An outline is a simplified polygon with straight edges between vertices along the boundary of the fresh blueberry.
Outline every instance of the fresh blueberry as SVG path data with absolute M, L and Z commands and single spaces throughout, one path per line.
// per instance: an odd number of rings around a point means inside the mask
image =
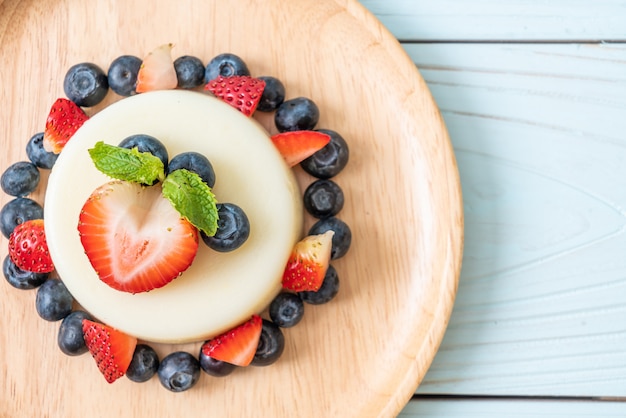
M 102 69 L 95 64 L 91 63 L 81 63 L 71 66 L 65 76 L 63 86 L 65 94 L 68 98 L 79 106 L 86 107 L 94 106 L 101 102 L 107 94 L 109 85 L 108 84 L 107 76 Z
M 38 287 L 48 279 L 50 273 L 38 273 L 26 271 L 20 268 L 12 261 L 8 255 L 4 258 L 3 267 L 3 271 L 5 278 L 9 284 L 18 289 L 25 290 L 33 289 Z
M 217 377 L 221 377 L 226 376 L 230 374 L 235 370 L 237 366 L 233 364 L 219 360 L 213 358 L 205 354 L 201 348 L 200 350 L 199 357 L 199 361 L 201 369 L 206 373 L 212 376 Z
M 181 351 L 171 353 L 162 359 L 157 372 L 159 380 L 165 388 L 173 392 L 182 392 L 188 390 L 196 384 L 200 376 L 200 368 L 199 361 L 189 353 Z
M 126 372 L 126 376 L 132 381 L 140 383 L 148 381 L 157 373 L 159 366 L 159 359 L 157 354 L 153 348 L 145 344 L 138 344 L 136 347 L 131 361 Z
M 201 234 L 203 240 L 207 246 L 216 251 L 221 252 L 227 252 L 232 251 L 240 247 L 248 239 L 250 232 L 250 223 L 244 211 L 237 205 L 230 203 L 217 204 L 218 214 L 218 228 L 215 236 L 207 236 L 203 231 Z
M 63 282 L 57 279 L 50 279 L 45 282 L 37 289 L 36 302 L 36 309 L 40 317 L 48 321 L 56 321 L 64 318 L 72 312 L 73 297 L 67 289 Z
M 71 356 L 75 356 L 80 355 L 88 351 L 84 339 L 82 324 L 83 319 L 93 320 L 90 314 L 84 311 L 77 310 L 72 312 L 63 319 L 60 326 L 57 337 L 57 342 L 59 347 L 64 354 Z
M 43 207 L 31 199 L 23 197 L 19 197 L 8 202 L 0 211 L 0 228 L 3 235 L 8 238 L 16 226 L 29 220 L 36 219 L 43 219 Z
M 269 315 L 273 323 L 280 327 L 285 328 L 293 327 L 300 322 L 304 314 L 304 304 L 301 298 L 296 294 L 293 293 L 281 292 L 274 298 L 269 307 Z
M 21 161 L 13 164 L 6 169 L 0 178 L 0 184 L 3 191 L 7 194 L 12 196 L 23 197 L 35 190 L 39 183 L 40 179 L 40 174 L 36 165 L 31 162 Z
M 127 97 L 136 94 L 136 90 L 135 90 L 138 73 L 142 63 L 141 59 L 135 56 L 129 55 L 124 55 L 117 58 L 110 64 L 107 76 L 109 87 L 118 95 Z
M 352 234 L 350 229 L 346 223 L 335 217 L 328 217 L 330 218 L 319 219 L 311 228 L 308 233 L 310 235 L 314 235 L 321 234 L 329 230 L 333 230 L 334 234 L 332 240 L 331 259 L 337 259 L 343 257 L 349 249 L 351 244 Z
M 163 143 L 156 138 L 152 136 L 144 134 L 136 134 L 128 137 L 121 141 L 118 145 L 120 147 L 131 149 L 136 147 L 139 152 L 149 152 L 161 160 L 167 173 L 169 156 L 166 148 Z
M 269 76 L 262 76 L 258 79 L 264 80 L 266 84 L 259 103 L 257 107 L 257 110 L 265 112 L 270 112 L 276 110 L 284 101 L 286 92 L 283 83 L 277 78 Z
M 59 154 L 54 154 L 56 153 L 46 151 L 43 146 L 43 139 L 44 133 L 40 132 L 32 136 L 28 142 L 26 148 L 27 155 L 31 162 L 40 168 L 50 169 L 54 166 Z
M 262 329 L 261 334 L 255 355 L 250 365 L 259 366 L 266 366 L 275 363 L 283 353 L 285 344 L 284 336 L 280 328 L 275 324 L 270 321 L 263 319 Z
M 303 97 L 299 97 L 285 101 L 278 107 L 274 116 L 275 125 L 279 132 L 306 130 L 313 130 L 319 119 L 320 114 L 317 105 L 310 99 Z
M 333 177 L 340 173 L 349 161 L 349 149 L 347 144 L 343 137 L 334 131 L 326 129 L 319 129 L 318 131 L 329 135 L 331 139 L 329 143 L 323 148 L 312 155 L 300 163 L 301 167 L 308 173 L 313 176 L 322 179 L 328 179 Z
M 218 76 L 222 76 L 226 77 L 239 75 L 242 76 L 249 76 L 250 72 L 244 61 L 236 55 L 229 53 L 224 53 L 219 55 L 218 55 L 211 60 L 206 67 L 204 81 L 207 82 L 217 78 Z
M 339 290 L 339 279 L 335 268 L 331 265 L 329 265 L 322 285 L 318 291 L 309 291 L 299 292 L 298 294 L 303 301 L 309 304 L 318 305 L 327 303 L 335 297 Z
M 215 185 L 216 177 L 212 165 L 206 156 L 197 152 L 184 152 L 173 157 L 167 168 L 167 174 L 179 169 L 186 169 L 199 175 L 204 182 L 208 184 L 211 188 Z
M 324 218 L 333 216 L 340 212 L 344 204 L 344 195 L 342 190 L 336 183 L 331 180 L 320 179 L 310 184 L 305 191 L 303 197 L 304 206 L 311 215 L 317 218 Z
M 186 89 L 189 89 L 197 87 L 203 84 L 204 79 L 205 69 L 203 62 L 199 58 L 192 56 L 181 56 L 174 61 L 174 67 L 176 72 L 178 83 L 178 87 Z

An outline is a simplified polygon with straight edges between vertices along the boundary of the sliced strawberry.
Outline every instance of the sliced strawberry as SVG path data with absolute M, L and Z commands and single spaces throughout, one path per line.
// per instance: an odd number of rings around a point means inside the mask
M 246 366 L 250 364 L 253 359 L 257 349 L 262 329 L 262 318 L 257 315 L 253 315 L 251 319 L 236 327 L 204 343 L 201 349 L 204 354 L 218 360 L 230 363 L 239 366 Z
M 306 131 L 293 131 L 276 134 L 271 137 L 272 141 L 290 167 L 294 166 L 321 149 L 330 142 L 330 136 L 321 132 L 304 130 Z
M 235 76 L 225 77 L 222 76 L 210 81 L 206 84 L 204 89 L 211 92 L 217 97 L 241 111 L 244 115 L 251 116 L 255 111 L 259 103 L 266 84 L 264 80 L 255 78 L 248 76 Z
M 145 292 L 165 285 L 177 277 L 190 266 L 197 252 L 198 246 L 198 230 L 181 216 L 167 199 L 162 196 L 160 186 L 143 187 L 136 183 L 112 181 L 95 190 L 84 205 L 79 217 L 78 229 L 85 252 L 100 279 L 114 289 L 131 293 Z
M 55 269 L 49 253 L 44 228 L 44 222 L 41 218 L 24 222 L 16 226 L 9 238 L 9 255 L 11 260 L 22 270 L 38 273 L 48 273 Z
M 83 319 L 82 323 L 83 335 L 85 343 L 89 351 L 96 362 L 99 369 L 108 383 L 112 383 L 125 374 L 132 359 L 137 342 L 136 338 L 103 324 L 91 321 L 87 319 Z
M 296 244 L 288 261 L 283 275 L 282 284 L 283 288 L 297 292 L 306 291 L 318 291 L 322 284 L 330 262 L 332 245 L 332 238 L 335 231 L 329 230 L 322 234 L 316 235 L 309 235 Z
M 149 53 L 144 59 L 137 75 L 136 92 L 140 93 L 157 90 L 162 90 L 173 89 L 177 87 L 178 82 L 176 73 L 171 55 L 171 50 L 174 44 L 170 43 L 160 46 Z
M 44 131 L 43 146 L 49 152 L 59 153 L 74 134 L 83 124 L 89 118 L 80 107 L 70 100 L 63 98 L 58 98 L 51 108 L 47 118 Z

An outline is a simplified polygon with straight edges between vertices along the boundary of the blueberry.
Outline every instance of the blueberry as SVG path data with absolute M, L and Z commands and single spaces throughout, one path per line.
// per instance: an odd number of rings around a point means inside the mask
M 283 353 L 285 344 L 284 336 L 280 328 L 275 324 L 270 321 L 263 319 L 262 330 L 260 338 L 255 355 L 250 365 L 259 366 L 266 366 L 275 363 Z
M 304 304 L 301 298 L 297 294 L 284 292 L 279 294 L 274 298 L 269 307 L 269 315 L 274 324 L 280 327 L 285 328 L 293 327 L 300 322 L 304 314 Z
M 50 279 L 45 282 L 37 289 L 36 302 L 36 309 L 40 317 L 48 321 L 56 321 L 65 318 L 72 310 L 73 298 L 62 281 L 55 279 Z
M 40 132 L 32 136 L 28 142 L 26 148 L 27 155 L 31 162 L 40 168 L 50 169 L 54 166 L 59 154 L 54 154 L 56 153 L 46 151 L 43 146 L 43 141 L 44 133 Z
M 157 374 L 160 382 L 167 389 L 173 392 L 182 392 L 188 390 L 196 384 L 200 376 L 200 368 L 199 361 L 189 353 L 181 351 L 173 352 L 163 358 L 158 368 Z
M 43 207 L 31 199 L 23 197 L 19 197 L 8 202 L 0 211 L 0 228 L 3 235 L 8 238 L 16 226 L 26 221 L 34 219 L 43 219 Z
M 109 88 L 107 77 L 103 70 L 95 64 L 86 62 L 88 63 L 80 63 L 72 66 L 66 73 L 63 85 L 64 91 L 67 97 L 79 106 L 86 107 L 95 106 L 103 100 L 107 93 Z
M 269 76 L 262 76 L 258 78 L 264 80 L 266 84 L 259 103 L 257 107 L 257 110 L 265 112 L 270 112 L 276 110 L 284 101 L 286 92 L 283 83 L 277 78 Z
M 148 381 L 156 374 L 159 367 L 159 359 L 157 354 L 153 348 L 145 344 L 138 344 L 136 347 L 131 361 L 126 372 L 126 376 L 132 381 L 140 383 Z
M 136 134 L 128 137 L 121 141 L 118 145 L 120 147 L 131 149 L 136 147 L 140 152 L 149 152 L 161 160 L 167 173 L 169 156 L 166 148 L 163 143 L 156 138 L 152 136 L 144 134 Z
M 278 107 L 274 116 L 275 125 L 279 132 L 306 130 L 313 130 L 319 119 L 320 114 L 317 105 L 310 99 L 303 97 L 299 97 L 285 101 Z
M 300 165 L 308 174 L 321 179 L 328 179 L 333 177 L 340 173 L 346 165 L 349 159 L 349 149 L 347 144 L 343 137 L 334 131 L 326 129 L 319 129 L 318 131 L 329 135 L 331 139 L 329 143 L 323 148 L 315 153 L 311 156 L 300 163 Z
M 344 197 L 342 189 L 334 182 L 330 180 L 320 179 L 310 184 L 305 191 L 303 197 L 304 206 L 311 215 L 317 218 L 324 218 L 333 216 L 340 212 L 344 204 Z
M 129 55 L 124 55 L 117 58 L 110 64 L 107 76 L 109 87 L 118 95 L 127 97 L 136 94 L 135 88 L 136 86 L 137 76 L 142 63 L 141 59 L 135 56 Z
M 197 87 L 203 84 L 204 79 L 205 69 L 203 62 L 199 58 L 192 56 L 181 56 L 174 61 L 174 66 L 178 81 L 178 87 L 186 89 L 189 89 Z
M 339 290 L 339 279 L 335 268 L 331 264 L 329 266 L 322 285 L 318 291 L 309 291 L 299 292 L 298 294 L 303 301 L 309 304 L 318 305 L 327 303 L 335 297 Z
M 352 236 L 351 231 L 347 224 L 341 220 L 335 217 L 330 217 L 328 218 L 321 219 L 312 226 L 308 233 L 310 235 L 314 235 L 321 234 L 329 230 L 334 230 L 334 235 L 332 239 L 331 259 L 337 259 L 343 257 L 347 252 L 350 247 Z
M 50 273 L 38 273 L 26 271 L 20 268 L 12 261 L 8 255 L 4 258 L 3 267 L 3 271 L 5 278 L 9 284 L 18 289 L 25 290 L 33 289 L 38 287 L 48 279 Z
M 213 236 L 208 236 L 202 232 L 201 235 L 203 240 L 207 246 L 216 251 L 223 252 L 227 252 L 232 251 L 238 248 L 248 239 L 250 232 L 250 223 L 244 211 L 237 205 L 230 203 L 222 203 L 217 205 L 219 219 L 217 233 Z
M 218 76 L 222 76 L 226 77 L 238 75 L 249 76 L 250 72 L 244 61 L 236 55 L 229 53 L 225 53 L 218 55 L 211 60 L 206 67 L 204 81 L 207 82 L 217 78 Z
M 215 184 L 216 179 L 214 170 L 211 163 L 206 156 L 197 152 L 184 152 L 173 157 L 167 168 L 167 174 L 179 169 L 186 169 L 199 175 L 203 181 L 209 185 L 212 188 Z
M 212 376 L 217 377 L 221 377 L 226 376 L 232 373 L 237 367 L 236 365 L 230 363 L 215 359 L 203 353 L 202 347 L 199 354 L 199 361 L 201 369 L 206 373 Z
M 88 351 L 84 339 L 82 324 L 83 319 L 93 320 L 90 314 L 84 311 L 77 310 L 72 312 L 63 319 L 60 326 L 57 337 L 57 342 L 59 347 L 64 354 L 71 356 L 75 356 L 80 355 Z
M 23 197 L 35 190 L 39 183 L 40 179 L 40 174 L 36 165 L 31 162 L 21 161 L 13 164 L 6 169 L 0 178 L 0 184 L 3 191 L 7 194 L 12 196 Z

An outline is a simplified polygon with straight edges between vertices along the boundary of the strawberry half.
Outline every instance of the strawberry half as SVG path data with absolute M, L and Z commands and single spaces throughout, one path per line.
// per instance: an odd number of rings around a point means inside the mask
M 95 360 L 98 367 L 108 383 L 112 383 L 125 374 L 132 359 L 137 342 L 137 339 L 113 328 L 103 324 L 91 321 L 87 319 L 83 319 L 82 323 L 83 335 L 87 348 Z
M 73 102 L 64 98 L 58 98 L 52 106 L 46 120 L 43 142 L 44 149 L 49 152 L 59 153 L 74 134 L 83 124 L 89 118 L 81 108 Z
M 80 239 L 91 264 L 101 280 L 113 288 L 122 291 L 132 293 L 143 292 L 162 287 L 177 277 L 190 266 L 197 252 L 198 246 L 198 230 L 178 213 L 167 199 L 162 196 L 160 185 L 144 187 L 136 183 L 112 181 L 95 190 L 84 205 L 79 216 L 78 230 L 80 234 Z
M 330 141 L 330 136 L 321 132 L 304 130 L 306 131 L 293 131 L 276 134 L 271 137 L 272 141 L 289 166 L 292 167 L 309 157 L 327 145 Z
M 137 77 L 136 92 L 140 93 L 157 90 L 162 90 L 173 89 L 177 87 L 178 81 L 175 69 L 171 55 L 171 50 L 174 44 L 170 43 L 160 46 L 149 53 L 144 59 L 140 67 Z
M 253 315 L 251 319 L 236 327 L 204 343 L 201 348 L 202 352 L 206 355 L 218 360 L 230 363 L 239 366 L 246 366 L 250 364 L 253 359 L 257 349 L 262 329 L 262 318 L 257 315 Z
M 11 260 L 22 270 L 38 273 L 48 273 L 54 270 L 54 265 L 49 253 L 44 228 L 44 222 L 41 218 L 24 222 L 16 226 L 9 238 L 9 255 Z
M 318 291 L 322 284 L 330 262 L 332 245 L 332 238 L 335 231 L 329 230 L 322 234 L 316 235 L 309 235 L 296 244 L 287 263 L 285 270 L 283 274 L 282 283 L 283 288 L 297 292 L 308 291 Z
M 217 97 L 239 110 L 245 115 L 249 117 L 254 113 L 259 103 L 266 84 L 264 80 L 255 78 L 248 76 L 234 76 L 226 77 L 220 76 L 206 84 L 204 89 L 211 92 Z

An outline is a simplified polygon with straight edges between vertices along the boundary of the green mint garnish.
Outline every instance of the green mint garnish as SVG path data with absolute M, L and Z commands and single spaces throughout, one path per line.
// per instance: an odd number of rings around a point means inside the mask
M 199 175 L 185 169 L 180 169 L 172 172 L 164 179 L 162 186 L 162 193 L 172 204 L 177 211 L 192 224 L 209 236 L 215 235 L 218 225 L 218 211 L 216 205 L 216 199 L 209 186 L 203 182 Z
M 101 141 L 88 151 L 97 169 L 103 173 L 115 179 L 139 183 L 149 185 L 153 184 L 156 180 L 163 180 L 165 176 L 163 163 L 159 158 L 147 152 L 139 152 L 137 148 L 130 149 L 109 145 Z

